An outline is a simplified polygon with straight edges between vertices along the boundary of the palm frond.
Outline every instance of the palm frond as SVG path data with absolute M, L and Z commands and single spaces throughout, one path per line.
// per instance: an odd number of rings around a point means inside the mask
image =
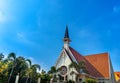
M 40 70 L 41 68 L 39 64 L 35 64 L 31 66 L 34 67 L 36 69 Z
M 8 59 L 12 59 L 15 60 L 16 58 L 16 54 L 12 52 L 9 54 L 8 55 Z
M 31 67 L 32 63 L 30 59 L 27 59 L 24 61 L 28 62 L 29 67 Z

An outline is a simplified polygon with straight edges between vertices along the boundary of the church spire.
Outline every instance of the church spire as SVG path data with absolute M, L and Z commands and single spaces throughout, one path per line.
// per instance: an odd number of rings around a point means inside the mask
M 71 41 L 69 37 L 68 26 L 66 24 L 66 29 L 63 41 L 64 41 L 64 48 L 68 48 L 69 46 L 69 42 Z
M 69 38 L 68 27 L 66 24 L 66 29 L 64 38 Z

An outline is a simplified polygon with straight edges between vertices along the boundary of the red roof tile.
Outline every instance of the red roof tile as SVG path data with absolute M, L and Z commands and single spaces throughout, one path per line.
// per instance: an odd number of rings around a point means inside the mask
M 77 61 L 77 62 L 81 62 L 79 61 L 84 60 L 84 57 L 72 48 L 70 46 L 70 50 Z
M 108 62 L 109 58 L 108 53 L 103 53 L 99 54 L 95 54 L 87 56 L 85 56 L 85 59 L 88 60 L 89 64 L 90 62 L 92 66 L 98 71 L 101 76 L 97 76 L 100 77 L 109 78 L 109 60 Z
M 115 77 L 116 81 L 120 81 L 120 72 L 114 72 Z
M 94 77 L 101 78 L 108 78 L 109 76 L 109 65 L 108 61 L 109 57 L 108 58 L 108 53 L 96 54 L 87 56 L 83 56 L 76 51 L 72 48 L 70 46 L 70 49 L 73 55 L 77 61 L 77 62 L 81 62 L 79 61 L 84 60 L 86 64 L 86 67 L 90 75 Z

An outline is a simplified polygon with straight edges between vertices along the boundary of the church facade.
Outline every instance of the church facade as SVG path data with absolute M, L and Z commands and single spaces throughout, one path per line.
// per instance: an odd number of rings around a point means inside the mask
M 92 78 L 96 80 L 97 80 L 98 83 L 116 83 L 115 81 L 113 68 L 112 65 L 110 58 L 110 57 L 109 53 L 103 53 L 95 54 L 84 56 L 79 53 L 69 45 L 71 41 L 69 37 L 68 29 L 67 25 L 66 27 L 65 35 L 63 41 L 64 41 L 64 45 L 62 50 L 58 58 L 58 59 L 55 64 L 56 69 L 61 69 L 59 74 L 58 72 L 58 74 L 60 81 L 64 81 L 71 80 L 75 81 L 76 83 L 80 83 L 85 82 L 87 78 Z M 87 72 L 87 73 L 82 70 L 82 68 L 79 70 L 78 70 L 74 67 L 70 68 L 70 65 L 74 62 L 78 64 L 80 61 L 84 61 Z

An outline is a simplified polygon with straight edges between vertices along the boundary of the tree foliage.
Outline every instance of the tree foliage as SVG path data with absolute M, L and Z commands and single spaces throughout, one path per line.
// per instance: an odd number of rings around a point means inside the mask
M 86 83 L 97 83 L 97 81 L 96 80 L 91 78 L 87 78 Z
M 8 58 L 4 58 L 4 55 L 0 53 L 0 83 L 15 83 L 16 74 L 17 76 L 19 73 L 19 83 L 25 83 L 25 82 L 27 78 L 29 73 L 29 78 L 27 83 L 37 83 L 37 79 L 39 76 L 41 74 L 36 71 L 39 70 L 39 72 L 41 68 L 39 64 L 32 64 L 31 60 L 29 59 L 25 59 L 24 57 L 20 56 L 17 57 L 15 53 L 11 52 L 13 53 L 9 53 L 7 57 Z

